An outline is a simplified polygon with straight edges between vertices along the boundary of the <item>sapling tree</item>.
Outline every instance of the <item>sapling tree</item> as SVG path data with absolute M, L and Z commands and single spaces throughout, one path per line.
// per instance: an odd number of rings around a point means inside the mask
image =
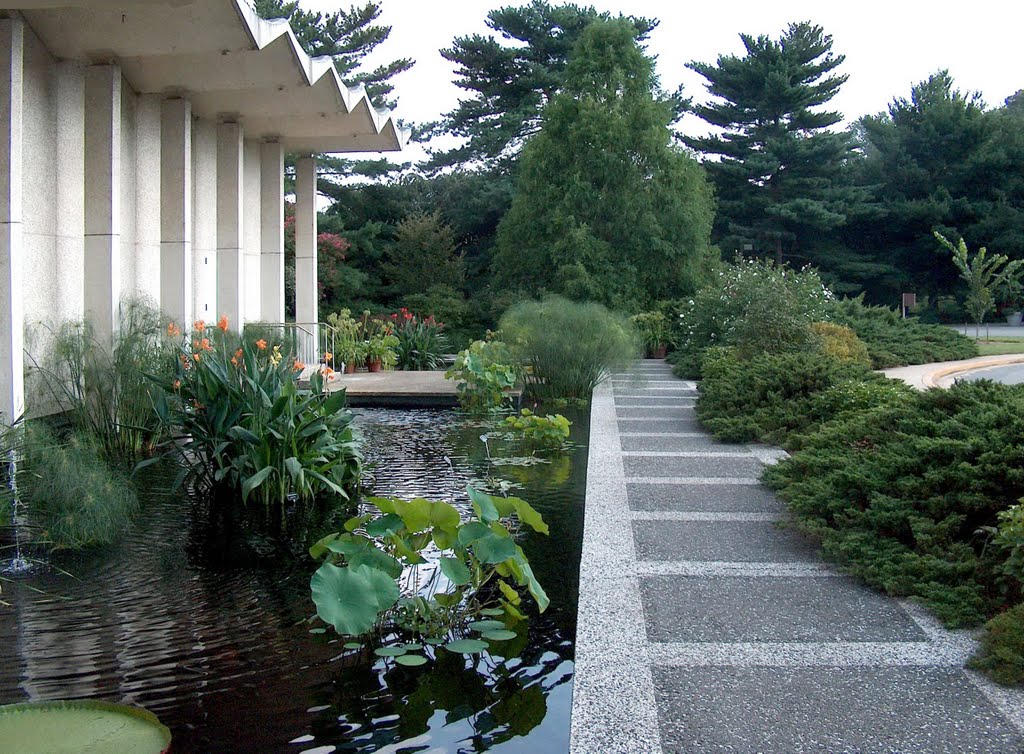
M 963 237 L 955 245 L 935 230 L 934 235 L 939 242 L 952 253 L 953 262 L 957 269 L 961 279 L 968 285 L 968 293 L 965 302 L 965 307 L 976 323 L 976 339 L 980 334 L 980 326 L 986 314 L 994 309 L 994 291 L 1006 286 L 1020 277 L 1024 260 L 1009 261 L 1007 256 L 1000 254 L 988 255 L 986 247 L 982 247 L 971 257 Z

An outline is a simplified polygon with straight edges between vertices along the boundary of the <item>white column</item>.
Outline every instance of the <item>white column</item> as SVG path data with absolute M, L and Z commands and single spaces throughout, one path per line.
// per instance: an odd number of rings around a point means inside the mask
M 296 322 L 311 325 L 318 322 L 317 249 L 316 182 L 316 164 L 313 156 L 301 156 L 296 161 L 296 234 L 295 238 Z M 308 363 L 314 362 L 318 357 L 315 330 L 307 330 L 305 336 L 300 339 L 300 358 Z
M 283 322 L 285 309 L 284 276 L 284 212 L 283 149 L 280 142 L 266 142 L 261 145 L 260 167 L 261 171 L 260 212 L 261 236 L 261 299 L 260 318 L 268 322 Z
M 243 315 L 246 321 L 258 321 L 261 317 L 261 254 L 262 250 L 260 213 L 261 209 L 261 145 L 258 139 L 245 138 L 243 150 L 243 267 L 244 309 Z
M 239 123 L 225 122 L 217 126 L 217 169 L 216 173 L 217 191 L 217 259 L 216 266 L 218 311 L 215 315 L 226 314 L 232 329 L 241 330 L 244 316 L 243 243 L 243 133 Z
M 155 94 L 145 94 L 138 97 L 136 103 L 136 138 L 134 158 L 135 172 L 135 230 L 136 278 L 133 282 L 134 290 L 151 298 L 157 305 L 161 307 L 161 140 L 162 98 Z
M 64 61 L 55 65 L 52 79 L 56 98 L 57 117 L 54 126 L 56 146 L 55 216 L 56 252 L 54 275 L 56 279 L 75 283 L 61 287 L 60 301 L 46 302 L 53 306 L 52 315 L 59 321 L 81 321 L 84 316 L 84 288 L 85 262 L 84 197 L 85 175 L 84 160 L 85 104 L 84 84 L 85 68 L 76 61 Z
M 84 305 L 86 318 L 92 323 L 97 341 L 109 347 L 118 324 L 121 283 L 120 276 L 121 232 L 121 70 L 117 65 L 97 65 L 86 68 L 85 79 L 85 246 Z
M 207 119 L 194 118 L 192 137 L 192 185 L 193 191 L 192 240 L 193 260 L 192 273 L 193 317 L 214 323 L 218 317 L 217 289 L 217 124 Z
M 22 206 L 22 103 L 23 67 L 23 25 L 20 19 L 0 19 L 0 422 L 10 424 L 24 413 L 24 349 Z
M 175 98 L 163 101 L 161 105 L 160 150 L 160 237 L 161 241 L 160 262 L 160 304 L 164 312 L 186 330 L 192 323 L 192 148 L 191 140 L 192 128 L 191 104 L 188 100 Z

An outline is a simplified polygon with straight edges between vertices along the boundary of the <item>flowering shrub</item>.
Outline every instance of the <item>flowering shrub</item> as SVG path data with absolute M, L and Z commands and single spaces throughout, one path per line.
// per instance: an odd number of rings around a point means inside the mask
M 310 377 L 310 390 L 298 388 L 298 376 L 306 366 L 263 338 L 254 340 L 229 333 L 227 319 L 223 316 L 215 329 L 207 327 L 202 320 L 195 322 L 190 334 L 183 334 L 174 322 L 167 328 L 168 339 L 177 340 L 177 370 L 171 378 L 160 383 L 164 389 L 156 402 L 157 415 L 175 436 L 169 444 L 170 452 L 180 456 L 193 482 L 208 489 L 229 489 L 245 501 L 254 496 L 265 504 L 284 501 L 291 494 L 305 501 L 327 492 L 342 495 L 357 482 L 362 464 L 357 441 L 353 433 L 351 414 L 344 410 L 345 392 L 326 394 L 323 381 L 333 371 L 325 365 Z
M 398 341 L 395 347 L 397 361 L 396 365 L 399 370 L 414 371 L 429 371 L 443 369 L 444 357 L 450 346 L 444 330 L 444 324 L 436 321 L 433 316 L 421 318 L 403 307 L 399 311 L 390 315 L 394 325 L 393 332 Z
M 682 304 L 675 334 L 677 371 L 688 377 L 699 377 L 699 363 L 704 351 L 711 346 L 735 346 L 741 358 L 750 358 L 764 352 L 777 352 L 801 347 L 814 341 L 808 327 L 812 322 L 828 320 L 829 302 L 834 298 L 813 269 L 794 270 L 785 266 L 778 266 L 769 260 L 739 260 L 734 264 L 724 266 L 716 280 L 703 288 L 690 300 Z

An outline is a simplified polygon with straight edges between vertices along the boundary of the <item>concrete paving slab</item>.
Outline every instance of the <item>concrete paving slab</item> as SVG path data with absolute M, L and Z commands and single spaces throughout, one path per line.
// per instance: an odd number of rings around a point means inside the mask
M 724 446 L 714 438 L 706 435 L 700 436 L 679 436 L 675 437 L 657 436 L 620 436 L 622 451 L 678 451 L 711 450 L 718 448 L 736 446 Z
M 617 426 L 619 432 L 633 432 L 647 430 L 654 432 L 695 432 L 701 430 L 701 425 L 692 413 L 688 416 L 656 418 L 647 417 L 629 418 L 618 417 Z
M 759 478 L 763 469 L 763 464 L 754 457 L 687 457 L 657 456 L 651 457 L 627 456 L 622 459 L 627 477 L 728 477 Z
M 1008 724 L 961 670 L 929 667 L 837 668 L 708 667 L 704 668 L 654 668 L 654 680 L 660 716 L 663 752 L 802 754 L 806 752 L 900 752 L 904 754 L 1009 754 L 1024 751 L 1024 737 Z
M 654 407 L 616 407 L 616 413 L 619 418 L 641 418 L 666 419 L 688 417 L 695 417 L 693 406 L 676 406 Z
M 837 642 L 922 641 L 928 636 L 895 601 L 847 578 L 737 577 L 708 576 L 704 577 L 653 576 L 640 579 L 649 640 L 656 642 Z
M 705 484 L 694 485 L 633 483 L 627 485 L 627 496 L 630 509 L 637 511 L 663 511 L 782 512 L 785 506 L 774 493 L 761 485 Z
M 806 562 L 819 560 L 818 547 L 795 531 L 780 528 L 772 522 L 756 521 L 707 521 L 633 520 L 635 546 L 638 559 L 656 561 L 785 562 Z
M 615 400 L 615 407 L 626 407 L 630 406 L 653 407 L 668 406 L 693 407 L 696 400 L 696 396 L 674 396 L 652 395 L 634 395 L 626 396 L 617 394 Z

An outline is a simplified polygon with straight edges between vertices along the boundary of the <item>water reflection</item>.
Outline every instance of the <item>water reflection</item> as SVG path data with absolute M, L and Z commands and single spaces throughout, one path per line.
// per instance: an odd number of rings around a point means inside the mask
M 435 662 L 420 668 L 405 668 L 359 652 L 346 652 L 331 634 L 311 635 L 306 620 L 313 611 L 307 588 L 314 565 L 304 552 L 309 543 L 339 526 L 352 509 L 319 510 L 305 517 L 288 510 L 278 520 L 255 522 L 164 491 L 167 479 L 148 479 L 143 512 L 127 542 L 109 551 L 62 558 L 59 563 L 74 578 L 49 568 L 4 588 L 11 607 L 0 607 L 0 672 L 0 702 L 63 698 L 103 698 L 151 708 L 173 731 L 176 751 L 285 751 L 408 752 L 566 752 L 586 453 L 584 449 L 532 466 L 490 464 L 480 436 L 489 428 L 446 411 L 359 410 L 378 494 L 443 498 L 468 511 L 465 483 L 509 484 L 540 511 L 551 526 L 552 537 L 524 534 L 522 545 L 552 600 L 552 609 L 530 623 L 529 632 L 500 649 L 510 656 L 522 645 L 519 658 L 493 654 L 470 659 L 440 651 Z M 501 439 L 491 439 L 490 452 L 497 456 L 510 452 Z M 585 447 L 587 429 L 577 420 L 573 440 Z

